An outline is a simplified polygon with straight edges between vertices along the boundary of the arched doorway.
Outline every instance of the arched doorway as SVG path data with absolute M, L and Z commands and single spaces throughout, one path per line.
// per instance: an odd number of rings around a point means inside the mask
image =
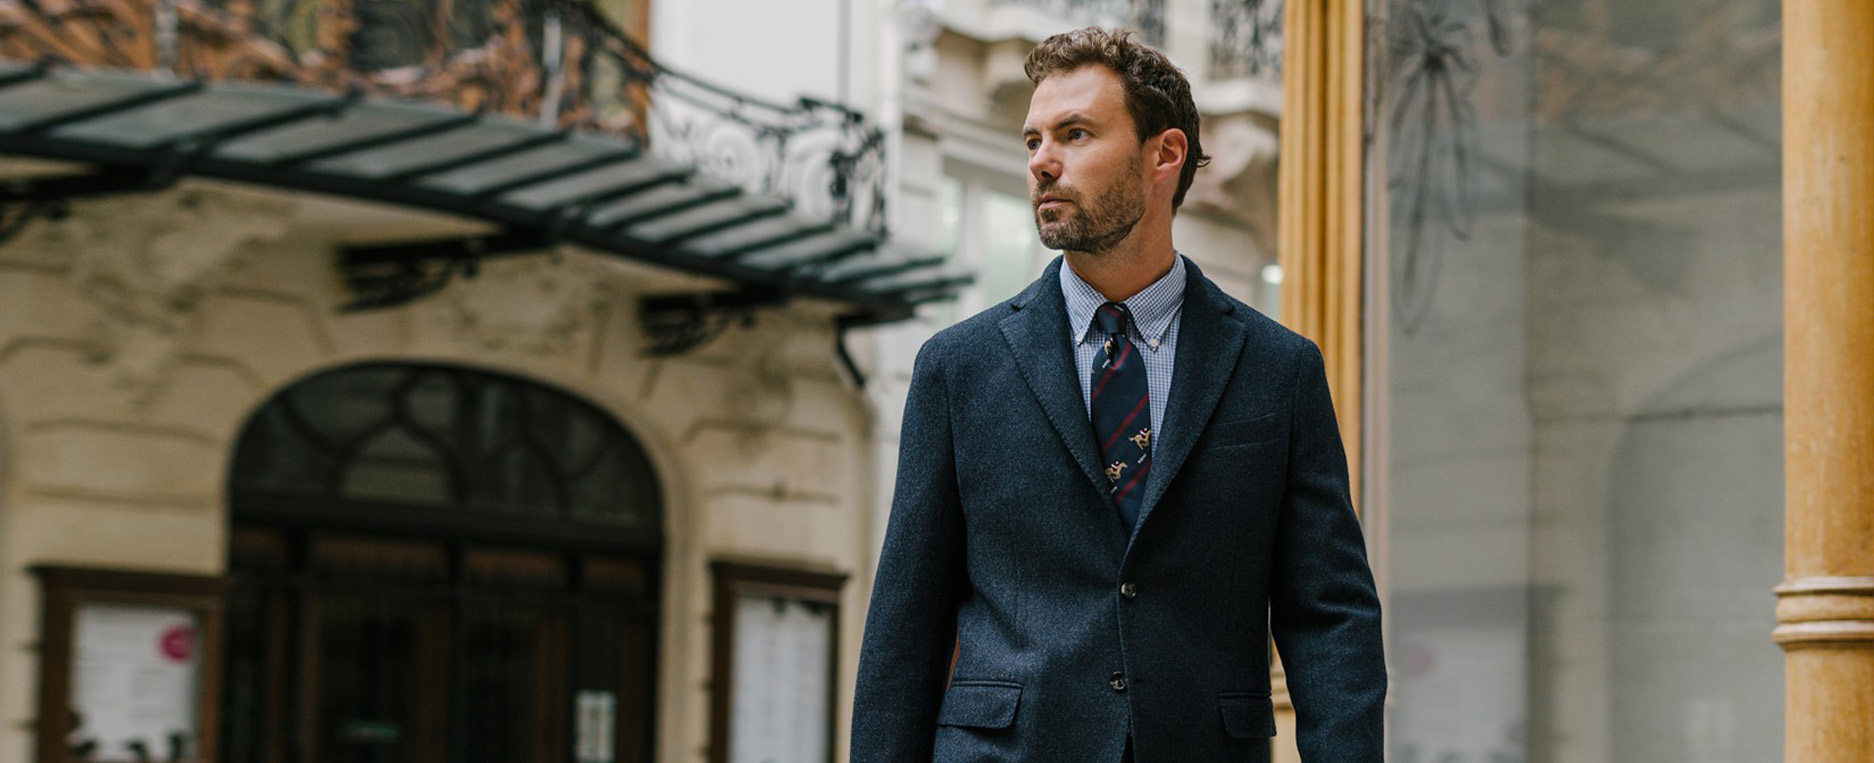
M 237 444 L 231 474 L 230 592 L 222 726 L 224 759 L 267 763 L 648 761 L 651 747 L 662 522 L 660 487 L 642 447 L 625 430 L 589 403 L 521 379 L 463 368 L 402 363 L 369 363 L 329 371 L 301 381 L 272 398 L 250 419 Z

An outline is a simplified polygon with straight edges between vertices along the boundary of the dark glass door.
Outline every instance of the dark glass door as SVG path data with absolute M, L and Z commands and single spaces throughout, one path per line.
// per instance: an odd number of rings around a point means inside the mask
M 647 565 L 638 560 L 530 549 L 495 549 L 460 543 L 326 537 L 277 529 L 241 526 L 235 531 L 227 699 L 224 740 L 231 760 L 334 763 L 555 763 L 574 759 L 576 746 L 589 759 L 633 763 L 648 759 L 652 665 Z

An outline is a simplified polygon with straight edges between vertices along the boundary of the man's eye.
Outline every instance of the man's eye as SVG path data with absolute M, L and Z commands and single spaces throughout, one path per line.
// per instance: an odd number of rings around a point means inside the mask
M 1026 146 L 1029 151 L 1037 150 L 1040 144 L 1039 140 L 1035 138 L 1030 138 L 1026 140 Z
M 1076 128 L 1069 131 L 1068 136 L 1071 139 L 1078 139 L 1090 137 L 1090 133 L 1084 129 Z

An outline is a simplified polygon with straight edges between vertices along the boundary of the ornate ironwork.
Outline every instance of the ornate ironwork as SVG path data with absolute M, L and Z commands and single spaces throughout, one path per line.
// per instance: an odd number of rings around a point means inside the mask
M 991 4 L 997 6 L 1023 6 L 1036 8 L 1056 17 L 1069 19 L 1076 23 L 1112 27 L 1123 27 L 1137 31 L 1143 42 L 1155 46 L 1163 46 L 1165 37 L 1166 0 L 992 0 Z
M 810 98 L 782 105 L 738 93 L 663 67 L 585 0 L 75 0 L 43 3 L 0 0 L 0 58 L 171 72 L 185 79 L 289 82 L 307 88 L 444 103 L 468 112 L 500 114 L 566 130 L 611 133 L 644 142 L 653 153 L 707 169 L 751 192 L 778 195 L 792 202 L 797 213 L 884 235 L 884 134 L 851 108 Z
M 646 354 L 652 357 L 667 357 L 683 354 L 712 340 L 733 325 L 751 326 L 755 319 L 754 310 L 779 304 L 782 300 L 778 294 L 758 292 L 718 292 L 645 298 L 641 303 L 642 326 L 649 341 Z
M 1210 45 L 1210 76 L 1214 79 L 1265 76 L 1279 78 L 1282 69 L 1284 0 L 1211 0 L 1212 35 Z

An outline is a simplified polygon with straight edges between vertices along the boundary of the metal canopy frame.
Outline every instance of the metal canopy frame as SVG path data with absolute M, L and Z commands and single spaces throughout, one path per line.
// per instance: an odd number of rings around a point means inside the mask
M 579 133 L 529 124 L 498 116 L 347 94 L 333 95 L 290 86 L 185 81 L 163 73 L 113 71 L 0 61 L 0 152 L 91 164 L 91 173 L 17 180 L 0 190 L 0 202 L 56 215 L 67 198 L 160 190 L 189 175 L 447 212 L 494 223 L 494 234 L 348 248 L 339 257 L 359 310 L 400 304 L 434 292 L 456 275 L 473 275 L 478 260 L 573 243 L 607 254 L 731 282 L 739 295 L 645 302 L 646 316 L 749 308 L 803 297 L 843 304 L 842 328 L 908 319 L 918 303 L 952 297 L 970 278 L 965 272 L 940 272 L 944 259 L 890 248 L 881 235 L 795 214 L 790 201 L 711 179 L 704 170 L 650 154 L 630 136 Z M 446 147 L 467 137 L 491 145 L 388 170 L 372 170 L 371 152 L 406 154 Z M 661 349 L 682 351 L 681 342 L 659 341 Z M 529 203 L 528 196 L 558 199 L 547 203 Z M 328 131 L 330 139 L 306 141 Z

